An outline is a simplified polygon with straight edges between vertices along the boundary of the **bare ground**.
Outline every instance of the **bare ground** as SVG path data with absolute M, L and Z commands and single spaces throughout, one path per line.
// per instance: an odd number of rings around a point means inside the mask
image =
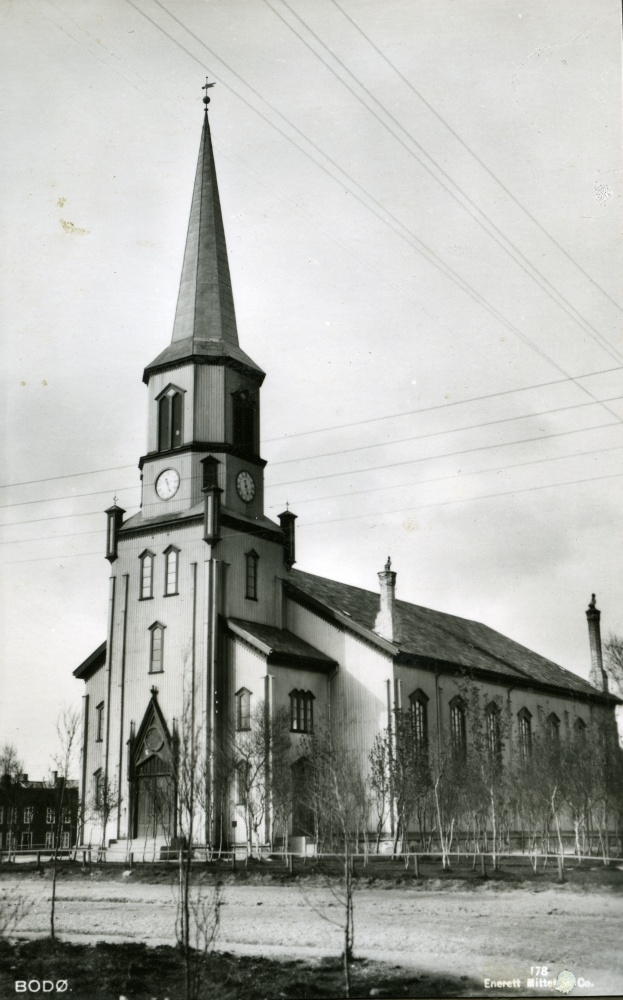
M 461 881 L 449 881 L 397 886 L 358 886 L 355 893 L 355 949 L 358 956 L 422 975 L 463 977 L 483 985 L 483 993 L 503 996 L 505 991 L 485 991 L 484 979 L 521 980 L 524 996 L 531 967 L 546 966 L 553 977 L 566 968 L 589 984 L 574 989 L 574 995 L 623 995 L 623 895 L 614 887 L 589 888 L 570 885 L 525 885 L 511 888 L 492 881 L 466 887 Z M 225 887 L 218 949 L 241 955 L 318 960 L 341 953 L 340 906 L 334 894 L 336 887 L 321 878 L 295 880 L 290 884 L 247 884 L 231 879 Z M 175 943 L 175 889 L 171 883 L 145 884 L 137 871 L 114 880 L 86 876 L 77 880 L 63 880 L 58 886 L 57 927 L 60 938 L 78 943 L 144 941 L 151 945 Z M 19 929 L 19 936 L 36 937 L 48 934 L 50 885 L 46 876 L 26 878 L 1 878 L 0 887 L 17 886 L 33 905 Z M 558 995 L 552 989 L 541 994 Z

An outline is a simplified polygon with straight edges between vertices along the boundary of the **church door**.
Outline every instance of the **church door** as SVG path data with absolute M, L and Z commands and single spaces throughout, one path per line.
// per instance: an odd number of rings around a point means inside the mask
M 135 836 L 140 839 L 156 837 L 166 837 L 169 841 L 173 834 L 174 806 L 174 785 L 171 775 L 165 771 L 164 761 L 155 754 L 136 767 L 136 780 L 137 784 Z

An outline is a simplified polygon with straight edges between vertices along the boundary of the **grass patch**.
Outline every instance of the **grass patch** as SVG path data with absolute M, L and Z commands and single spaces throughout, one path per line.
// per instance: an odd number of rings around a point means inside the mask
M 15 997 L 15 980 L 68 981 L 67 995 L 74 1000 L 164 1000 L 183 1000 L 184 971 L 181 953 L 173 947 L 150 948 L 144 944 L 97 944 L 93 946 L 38 940 L 12 943 L 0 941 L 0 998 Z M 311 962 L 275 960 L 215 953 L 209 957 L 201 996 L 209 1000 L 297 1000 L 301 998 L 340 998 L 343 994 L 342 964 L 337 958 Z M 352 978 L 352 997 L 445 997 L 478 995 L 479 984 L 465 977 L 419 975 L 378 963 L 363 960 L 354 962 Z

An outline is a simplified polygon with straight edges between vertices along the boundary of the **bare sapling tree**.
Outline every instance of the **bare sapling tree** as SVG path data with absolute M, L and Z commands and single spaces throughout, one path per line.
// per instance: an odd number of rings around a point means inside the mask
M 271 849 L 273 850 L 277 829 L 281 835 L 283 852 L 286 856 L 288 852 L 289 823 L 292 810 L 293 788 L 292 767 L 294 763 L 294 752 L 290 732 L 290 717 L 287 710 L 281 708 L 275 714 L 271 724 L 269 745 L 271 762 L 270 771 L 270 787 L 273 815 L 273 820 L 269 834 Z
M 342 908 L 343 918 L 340 925 L 307 900 L 327 922 L 341 927 L 343 939 L 344 996 L 351 997 L 351 967 L 354 957 L 354 856 L 357 852 L 363 814 L 368 817 L 370 809 L 367 784 L 362 774 L 358 757 L 334 741 L 329 725 L 316 726 L 314 733 L 305 737 L 303 753 L 309 764 L 306 774 L 307 788 L 315 813 L 314 823 L 325 847 L 341 859 L 342 875 L 339 886 L 329 882 L 328 889 Z M 364 795 L 367 800 L 362 804 Z
M 193 879 L 192 861 L 194 844 L 202 824 L 202 813 L 206 806 L 205 793 L 206 786 L 202 731 L 194 720 L 190 698 L 186 698 L 179 727 L 174 734 L 174 766 L 177 800 L 177 836 L 178 872 L 176 922 L 176 938 L 183 956 L 185 971 L 185 1000 L 195 1000 L 203 994 L 202 987 L 208 962 L 219 932 L 222 891 L 219 882 L 209 886 Z
M 6 812 L 5 822 L 6 836 L 6 845 L 8 853 L 8 861 L 15 860 L 19 820 L 20 782 L 23 771 L 23 764 L 18 754 L 17 748 L 13 744 L 5 743 L 0 750 L 0 786 Z
M 379 852 L 381 838 L 390 812 L 390 764 L 391 756 L 388 742 L 389 738 L 387 730 L 377 735 L 369 755 L 370 776 L 369 781 L 372 807 L 375 824 L 375 853 Z
M 623 698 L 623 637 L 610 633 L 604 644 L 605 660 L 605 666 L 607 674 L 613 683 L 619 696 Z
M 488 827 L 491 832 L 491 851 L 493 868 L 497 869 L 502 846 L 503 817 L 508 807 L 509 792 L 508 771 L 504 761 L 505 746 L 508 739 L 509 724 L 503 709 L 502 699 L 497 696 L 484 705 L 476 685 L 471 685 L 467 697 L 469 707 L 468 716 L 470 721 L 467 760 L 469 805 L 476 828 L 480 817 L 482 825 L 483 846 L 486 851 Z
M 100 831 L 99 846 L 100 850 L 105 851 L 107 831 L 111 816 L 116 812 L 120 803 L 120 797 L 117 779 L 106 776 L 102 772 L 97 777 L 90 805 L 90 812 L 94 818 Z
M 60 712 L 56 722 L 57 750 L 53 757 L 56 770 L 54 786 L 56 793 L 55 802 L 52 865 L 52 882 L 50 916 L 50 938 L 55 941 L 56 895 L 59 853 L 63 845 L 63 841 L 67 839 L 67 832 L 63 829 L 66 824 L 71 831 L 71 815 L 67 825 L 67 819 L 71 809 L 68 791 L 76 761 L 80 734 L 80 716 L 78 711 L 71 707 L 65 706 Z
M 269 786 L 269 765 L 271 750 L 272 728 L 266 714 L 264 705 L 259 703 L 251 714 L 248 729 L 230 729 L 229 738 L 229 753 L 235 767 L 237 808 L 243 817 L 245 825 L 248 855 L 252 854 L 254 841 L 258 857 L 260 853 L 260 834 L 267 812 L 270 791 Z

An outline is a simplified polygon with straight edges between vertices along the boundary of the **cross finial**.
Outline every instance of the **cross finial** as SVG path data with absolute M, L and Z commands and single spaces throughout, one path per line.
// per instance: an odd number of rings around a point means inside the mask
M 118 497 L 115 495 L 113 498 L 113 506 L 115 506 L 117 505 L 117 501 Z
M 206 75 L 206 83 L 201 89 L 205 91 L 205 95 L 203 101 L 205 108 L 207 114 L 207 106 L 210 102 L 210 98 L 208 94 L 208 90 L 216 84 L 208 82 L 208 78 Z
M 154 685 L 150 688 L 150 692 L 154 698 L 158 693 L 158 688 Z
M 385 571 L 389 572 L 391 569 L 391 559 L 388 555 L 387 561 L 385 565 Z

